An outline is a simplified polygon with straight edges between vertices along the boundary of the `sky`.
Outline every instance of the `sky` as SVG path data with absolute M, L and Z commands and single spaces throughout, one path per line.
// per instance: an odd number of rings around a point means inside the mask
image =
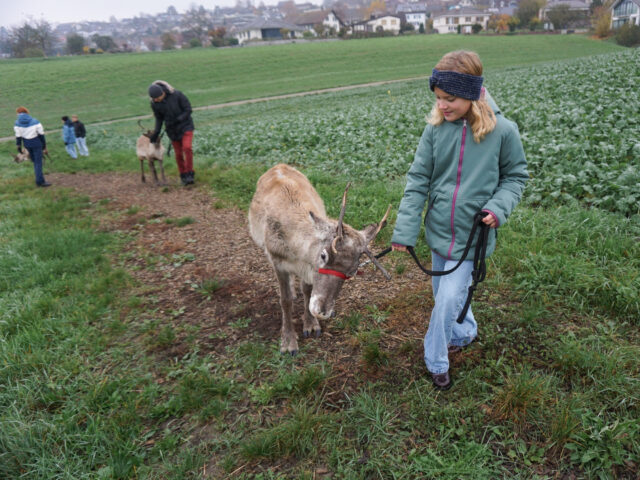
M 179 13 L 184 13 L 193 5 L 202 5 L 208 9 L 212 9 L 216 6 L 227 7 L 236 5 L 236 0 L 210 0 L 206 1 L 182 0 L 0 0 L 0 26 L 10 27 L 20 25 L 23 21 L 31 19 L 38 20 L 45 20 L 52 24 L 87 20 L 108 21 L 111 16 L 115 16 L 118 20 L 138 16 L 142 13 L 155 15 L 166 11 L 169 6 L 173 5 Z M 265 0 L 264 4 L 276 4 L 277 0 L 271 2 Z

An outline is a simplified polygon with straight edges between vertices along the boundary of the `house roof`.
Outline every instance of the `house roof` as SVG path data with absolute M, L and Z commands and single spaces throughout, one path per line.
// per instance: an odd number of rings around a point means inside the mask
M 396 13 L 426 13 L 427 9 L 427 3 L 407 3 L 405 4 L 398 4 L 396 9 Z
M 238 32 L 250 31 L 251 30 L 274 29 L 280 29 L 285 28 L 291 31 L 303 31 L 304 29 L 296 25 L 283 21 L 275 19 L 269 19 L 259 18 L 246 25 L 239 29 L 238 28 Z
M 340 15 L 333 10 L 315 10 L 313 11 L 302 12 L 296 15 L 287 17 L 286 21 L 293 23 L 297 25 L 310 25 L 321 24 L 327 17 L 332 12 L 338 19 L 343 24 Z
M 434 18 L 445 17 L 458 16 L 481 15 L 490 15 L 490 12 L 488 12 L 472 8 L 458 8 L 446 11 L 438 14 L 434 14 Z
M 550 0 L 543 9 L 547 11 L 554 7 L 561 5 L 568 5 L 570 10 L 582 10 L 589 9 L 589 4 L 580 0 Z
M 616 0 L 611 6 L 611 8 L 612 10 L 621 3 L 625 1 L 626 0 Z M 634 3 L 640 7 L 640 0 L 629 0 Z

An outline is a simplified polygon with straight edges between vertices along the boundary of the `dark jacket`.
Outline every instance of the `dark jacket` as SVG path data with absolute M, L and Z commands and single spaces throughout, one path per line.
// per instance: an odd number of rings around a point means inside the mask
M 151 139 L 153 141 L 157 138 L 164 122 L 167 135 L 173 141 L 180 140 L 185 132 L 194 130 L 194 124 L 191 116 L 192 110 L 190 103 L 186 96 L 181 92 L 173 88 L 165 82 L 153 82 L 159 84 L 166 94 L 166 97 L 160 102 L 151 101 L 151 105 L 156 121 L 154 135 Z
M 73 122 L 73 124 L 76 138 L 82 138 L 86 137 L 86 130 L 82 122 L 78 121 Z

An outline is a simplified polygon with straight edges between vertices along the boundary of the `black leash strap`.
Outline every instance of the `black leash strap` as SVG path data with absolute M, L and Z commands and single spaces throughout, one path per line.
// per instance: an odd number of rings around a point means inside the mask
M 425 268 L 420 262 L 412 246 L 407 246 L 407 250 L 410 254 L 419 268 L 426 274 L 432 276 L 443 276 L 454 272 L 463 262 L 466 258 L 469 252 L 478 228 L 478 238 L 474 254 L 472 277 L 472 283 L 469 287 L 466 301 L 456 321 L 460 324 L 463 322 L 471 302 L 473 294 L 477 287 L 486 277 L 486 263 L 485 261 L 489 230 L 488 226 L 481 221 L 486 214 L 479 212 L 474 215 L 473 225 L 466 243 L 462 256 L 458 262 L 453 268 L 443 271 L 435 271 Z M 389 247 L 374 257 L 379 258 L 387 254 L 392 251 L 392 247 Z

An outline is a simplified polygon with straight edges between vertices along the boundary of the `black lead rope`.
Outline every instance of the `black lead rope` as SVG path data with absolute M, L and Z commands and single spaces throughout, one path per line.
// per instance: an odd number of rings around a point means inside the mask
M 477 287 L 486 277 L 486 262 L 485 262 L 488 239 L 489 227 L 482 222 L 482 218 L 486 215 L 481 212 L 477 212 L 474 217 L 473 225 L 468 238 L 461 258 L 455 266 L 449 270 L 441 271 L 435 271 L 425 268 L 420 262 L 412 246 L 407 246 L 407 250 L 410 254 L 419 268 L 428 275 L 433 276 L 443 276 L 452 273 L 461 265 L 468 255 L 476 233 L 479 227 L 478 238 L 474 254 L 472 277 L 472 284 L 469 286 L 468 293 L 465 303 L 456 321 L 460 324 L 463 322 L 471 302 L 473 294 Z M 389 247 L 374 257 L 379 258 L 387 254 L 392 251 L 392 247 Z

